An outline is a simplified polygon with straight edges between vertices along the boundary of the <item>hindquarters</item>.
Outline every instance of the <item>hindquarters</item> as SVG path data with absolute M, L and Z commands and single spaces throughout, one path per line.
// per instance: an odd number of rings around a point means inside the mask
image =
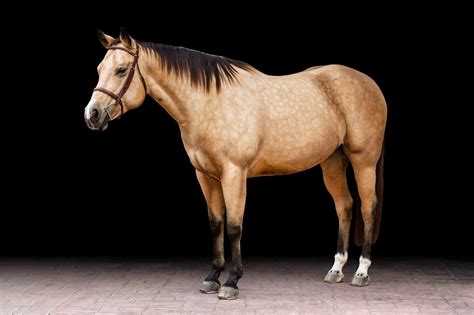
M 363 246 L 363 256 L 370 257 L 370 245 L 374 243 L 378 237 L 381 218 L 383 190 L 383 149 L 384 137 L 387 115 L 387 109 L 385 100 L 381 91 L 375 82 L 366 75 L 349 68 L 338 69 L 343 75 L 335 82 L 335 88 L 339 90 L 340 100 L 339 106 L 346 122 L 346 134 L 344 138 L 344 149 L 353 167 L 357 184 L 359 197 L 356 209 L 356 230 L 355 241 L 358 246 Z
M 343 141 L 344 146 L 348 153 L 355 153 L 364 152 L 363 159 L 370 159 L 370 162 L 377 162 L 380 155 L 383 141 L 387 115 L 387 109 L 384 97 L 380 89 L 372 79 L 363 73 L 347 67 L 339 65 L 331 65 L 318 68 L 311 68 L 306 71 L 312 75 L 312 80 L 318 90 L 323 94 L 335 111 L 343 117 L 345 124 L 345 135 Z
M 357 216 L 355 241 L 362 249 L 358 268 L 352 279 L 351 284 L 357 286 L 365 286 L 369 284 L 368 268 L 371 264 L 371 246 L 376 240 L 379 232 L 381 217 L 383 185 L 383 157 L 382 153 L 387 113 L 384 97 L 375 82 L 367 76 L 354 70 L 340 66 L 330 66 L 321 69 L 319 75 L 315 74 L 315 81 L 319 89 L 323 91 L 344 118 L 346 130 L 343 142 L 343 149 L 344 155 L 336 152 L 329 160 L 322 163 L 325 183 L 334 199 L 339 219 L 339 238 L 337 252 L 333 266 L 325 278 L 326 283 L 340 282 L 343 278 L 342 268 L 347 260 L 349 226 L 351 218 L 351 201 L 345 181 L 345 172 L 346 158 L 352 163 L 357 186 L 358 197 L 360 201 L 356 207 Z
M 343 66 L 333 65 L 307 71 L 314 74 L 313 81 L 344 119 L 346 128 L 343 143 L 344 154 L 348 157 L 353 167 L 360 197 L 362 213 L 357 215 L 363 218 L 359 222 L 357 227 L 356 244 L 364 246 L 367 255 L 370 255 L 370 246 L 377 238 L 380 223 L 383 177 L 383 165 L 382 152 L 387 114 L 386 104 L 382 93 L 376 83 L 366 75 L 355 70 Z

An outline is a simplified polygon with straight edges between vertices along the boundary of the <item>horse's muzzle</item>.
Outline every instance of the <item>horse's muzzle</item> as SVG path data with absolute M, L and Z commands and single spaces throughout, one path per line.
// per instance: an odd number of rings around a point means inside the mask
M 96 108 L 88 109 L 86 108 L 84 115 L 85 122 L 89 129 L 94 130 L 102 131 L 108 128 L 109 117 L 108 114 L 104 111 L 100 110 Z

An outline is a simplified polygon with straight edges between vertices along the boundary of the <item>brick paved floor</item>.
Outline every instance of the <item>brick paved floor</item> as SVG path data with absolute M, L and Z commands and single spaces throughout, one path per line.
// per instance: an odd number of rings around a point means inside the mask
M 320 313 L 365 314 L 474 314 L 474 261 L 468 260 L 390 258 L 375 261 L 371 269 L 372 284 L 364 288 L 357 288 L 349 285 L 351 275 L 356 269 L 356 260 L 352 259 L 345 268 L 346 282 L 332 285 L 323 283 L 322 279 L 332 263 L 331 259 L 313 258 L 301 259 L 276 257 L 262 259 L 248 258 L 244 260 L 245 274 L 239 284 L 241 290 L 239 299 L 232 301 L 219 301 L 215 295 L 205 295 L 198 292 L 198 287 L 208 271 L 208 262 L 202 259 L 190 260 L 180 259 L 160 260 L 156 259 L 132 260 L 113 258 L 86 259 L 76 258 L 48 259 L 0 259 L 0 314 L 21 313 L 29 314 L 36 313 L 143 313 L 148 314 L 171 313 L 200 314 L 232 314 L 299 313 L 316 314 Z

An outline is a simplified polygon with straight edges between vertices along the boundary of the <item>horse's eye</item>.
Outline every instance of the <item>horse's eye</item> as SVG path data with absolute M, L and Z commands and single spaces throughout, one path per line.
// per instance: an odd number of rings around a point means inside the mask
M 121 67 L 117 69 L 116 74 L 120 76 L 126 75 L 125 74 L 125 73 L 127 69 L 128 68 L 122 67 Z

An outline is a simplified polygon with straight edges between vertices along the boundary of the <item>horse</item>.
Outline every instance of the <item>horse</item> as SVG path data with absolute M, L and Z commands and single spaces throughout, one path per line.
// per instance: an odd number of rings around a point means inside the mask
M 356 223 L 355 244 L 362 247 L 358 268 L 352 278 L 351 285 L 362 287 L 369 284 L 368 270 L 371 264 L 371 247 L 378 237 L 381 217 L 383 185 L 383 149 L 387 110 L 385 99 L 377 84 L 365 74 L 341 65 L 316 66 L 297 73 L 281 76 L 266 75 L 247 63 L 186 48 L 135 40 L 123 28 L 116 39 L 98 30 L 98 37 L 107 52 L 97 69 L 100 78 L 84 113 L 85 122 L 91 130 L 105 130 L 109 122 L 140 106 L 148 95 L 158 102 L 178 123 L 184 147 L 195 170 L 197 178 L 206 201 L 213 243 L 213 254 L 211 271 L 198 289 L 203 293 L 217 293 L 218 298 L 227 300 L 236 299 L 239 293 L 238 282 L 243 274 L 240 244 L 246 197 L 246 178 L 295 173 L 321 164 L 324 183 L 333 199 L 339 222 L 337 249 L 333 264 L 323 281 L 329 283 L 340 283 L 344 280 L 343 268 L 348 259 L 349 234 L 352 215 L 353 199 L 347 185 L 346 172 L 349 161 L 353 167 L 360 203 Z M 225 267 L 224 250 L 224 226 L 231 245 L 232 264 L 227 281 L 222 286 L 218 278 Z

